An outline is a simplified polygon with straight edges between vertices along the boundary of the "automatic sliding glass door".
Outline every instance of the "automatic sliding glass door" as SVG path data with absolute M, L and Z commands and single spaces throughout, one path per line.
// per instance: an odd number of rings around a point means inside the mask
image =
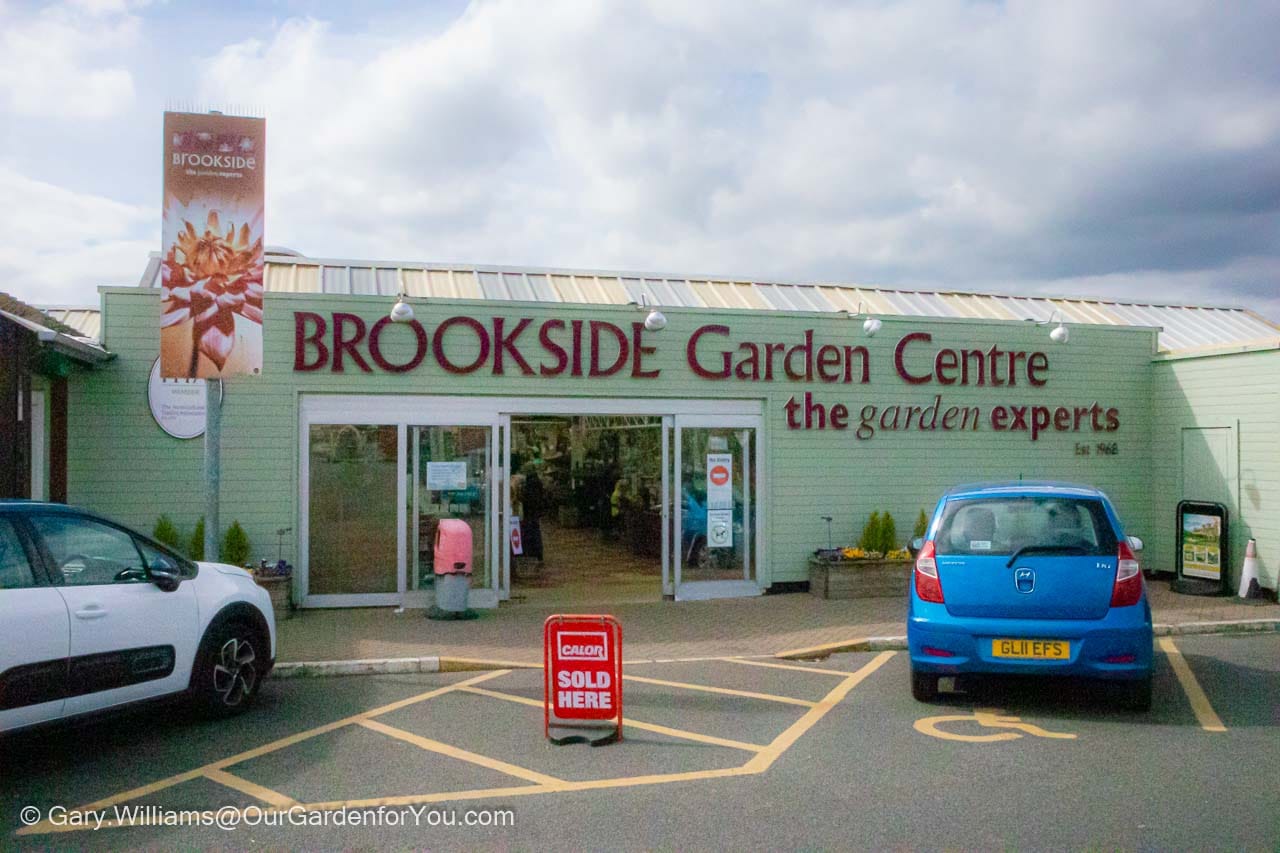
M 398 481 L 398 429 L 396 425 L 314 424 L 309 427 L 308 585 L 306 595 L 325 597 L 324 602 L 338 605 L 358 602 L 347 597 L 360 596 L 370 603 L 394 603 L 398 592 L 396 512 Z
M 437 526 L 442 519 L 461 519 L 472 529 L 472 588 L 488 587 L 493 584 L 490 530 L 492 455 L 492 428 L 488 426 L 414 426 L 409 428 L 410 455 L 408 473 L 412 485 L 407 494 L 410 504 L 406 519 L 409 526 L 407 563 L 409 574 L 407 589 L 409 593 L 430 591 L 434 584 L 434 541 Z
M 757 595 L 761 592 L 756 580 L 758 466 L 756 454 L 759 419 L 752 417 L 676 416 L 673 442 L 676 491 L 672 498 L 675 518 L 671 538 L 676 599 L 685 599 Z

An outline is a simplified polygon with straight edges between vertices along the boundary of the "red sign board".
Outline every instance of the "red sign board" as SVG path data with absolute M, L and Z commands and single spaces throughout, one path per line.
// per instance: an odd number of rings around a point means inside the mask
M 724 465 L 717 465 L 711 469 L 709 476 L 711 481 L 714 485 L 721 486 L 725 485 L 729 479 L 729 471 Z
M 567 721 L 572 725 L 586 721 L 616 722 L 616 737 L 621 738 L 622 704 L 621 625 L 610 615 L 552 615 L 544 623 L 544 672 L 545 676 L 544 721 L 548 736 L 552 725 L 560 726 Z

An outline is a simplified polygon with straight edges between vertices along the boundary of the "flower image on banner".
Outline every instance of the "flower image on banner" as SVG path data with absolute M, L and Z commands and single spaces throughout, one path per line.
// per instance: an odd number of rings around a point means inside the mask
M 214 114 L 165 112 L 164 125 L 165 144 L 160 368 L 164 378 L 218 378 L 238 374 L 259 374 L 262 368 L 264 171 L 265 119 Z

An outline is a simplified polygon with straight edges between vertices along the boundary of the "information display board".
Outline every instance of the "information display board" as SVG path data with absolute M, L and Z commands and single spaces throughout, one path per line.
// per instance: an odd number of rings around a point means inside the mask
M 1186 587 L 1183 591 L 1192 592 L 1194 587 L 1203 587 L 1205 592 L 1225 592 L 1229 565 L 1229 543 L 1228 510 L 1220 503 L 1189 501 L 1181 501 L 1177 508 L 1177 582 Z

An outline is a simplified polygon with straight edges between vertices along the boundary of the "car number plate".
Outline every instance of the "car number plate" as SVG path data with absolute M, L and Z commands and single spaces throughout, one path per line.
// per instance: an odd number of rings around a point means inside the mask
M 994 657 L 1033 659 L 1066 660 L 1070 655 L 1070 641 L 996 638 L 992 640 L 992 653 Z

